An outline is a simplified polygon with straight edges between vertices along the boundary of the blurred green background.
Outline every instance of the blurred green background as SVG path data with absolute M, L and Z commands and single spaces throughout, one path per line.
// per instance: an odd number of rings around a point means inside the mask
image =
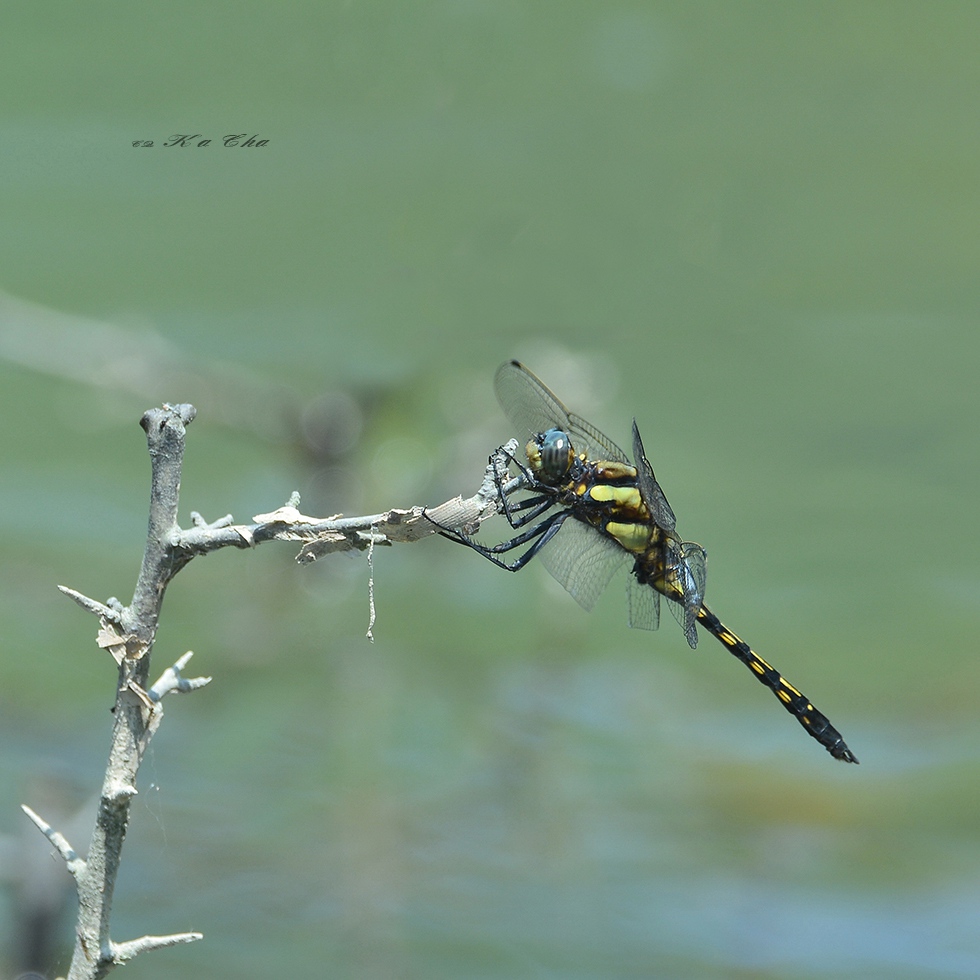
M 709 637 L 692 653 L 670 619 L 657 635 L 627 630 L 621 581 L 588 616 L 536 566 L 512 577 L 441 539 L 375 553 L 376 643 L 366 641 L 368 571 L 361 555 L 298 569 L 286 544 L 195 560 L 171 586 L 154 655 L 154 676 L 189 648 L 211 687 L 173 699 L 145 762 L 116 897 L 113 938 L 198 929 L 204 942 L 136 959 L 126 977 L 551 978 L 936 978 L 980 976 L 980 795 L 976 455 L 980 209 L 979 8 L 974 2 L 441 3 L 6 4 L 0 18 L 0 521 L 0 872 L 10 885 L 0 906 L 0 975 L 22 970 L 24 888 L 57 866 L 39 850 L 41 872 L 22 871 L 30 841 L 22 801 L 69 828 L 84 824 L 106 760 L 115 669 L 94 644 L 96 623 L 55 591 L 59 582 L 101 599 L 130 597 L 142 554 L 149 469 L 139 415 L 161 401 L 193 401 L 181 509 L 246 521 L 300 489 L 305 513 L 371 513 L 475 492 L 489 452 L 511 435 L 490 389 L 499 362 L 521 356 L 570 406 L 625 443 L 634 414 L 683 533 L 709 550 L 709 604 L 831 717 L 862 763 L 837 764 Z M 44 972 L 66 971 L 73 927 L 64 917 Z M 222 137 L 241 133 L 270 141 L 265 147 L 224 148 Z M 164 147 L 176 133 L 213 139 L 210 147 Z

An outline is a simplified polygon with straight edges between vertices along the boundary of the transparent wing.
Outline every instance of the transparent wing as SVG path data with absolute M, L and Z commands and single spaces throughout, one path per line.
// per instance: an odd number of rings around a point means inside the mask
M 701 546 L 693 542 L 684 542 L 678 541 L 668 549 L 668 561 L 673 570 L 683 595 L 683 602 L 670 602 L 671 613 L 683 629 L 685 637 L 692 649 L 697 646 L 698 638 L 696 625 L 698 613 L 703 602 L 706 582 L 706 553 Z
M 614 442 L 579 416 L 569 412 L 553 392 L 520 362 L 512 360 L 503 364 L 496 373 L 494 385 L 498 400 L 511 423 L 518 429 L 518 435 L 523 438 L 555 428 L 569 433 L 575 453 L 584 453 L 588 459 L 608 459 L 629 463 L 628 458 Z
M 577 452 L 584 452 L 589 460 L 605 459 L 629 464 L 629 460 L 624 451 L 609 438 L 581 417 L 573 413 L 568 413 L 569 423 L 569 432 L 572 438 L 573 446 Z M 578 449 L 578 445 L 582 445 L 583 449 Z
M 630 627 L 652 630 L 658 630 L 660 619 L 660 595 L 649 585 L 641 584 L 634 574 L 629 574 L 627 581 L 628 619 Z
M 561 529 L 554 538 L 538 555 L 539 560 L 550 573 L 586 611 L 591 611 L 598 597 L 606 587 L 613 575 L 627 561 L 628 555 L 620 546 L 591 526 L 573 518 L 565 521 Z
M 633 424 L 633 446 L 634 462 L 637 472 L 637 481 L 641 496 L 656 524 L 664 530 L 673 531 L 676 524 L 676 518 L 659 484 L 656 480 L 653 469 L 646 456 L 635 418 Z

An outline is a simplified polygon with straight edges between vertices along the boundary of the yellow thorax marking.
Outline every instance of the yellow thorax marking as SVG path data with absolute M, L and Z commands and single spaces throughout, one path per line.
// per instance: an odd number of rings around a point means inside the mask
M 607 522 L 604 529 L 617 540 L 624 549 L 633 553 L 642 554 L 650 544 L 651 534 L 650 525 L 637 523 Z
M 638 509 L 641 503 L 640 495 L 636 487 L 626 486 L 622 487 L 612 486 L 601 482 L 590 487 L 589 494 L 592 500 L 602 503 L 610 502 L 619 507 Z
M 628 464 L 609 460 L 603 460 L 595 464 L 597 473 L 600 479 L 611 480 L 635 479 L 637 473 L 636 468 Z

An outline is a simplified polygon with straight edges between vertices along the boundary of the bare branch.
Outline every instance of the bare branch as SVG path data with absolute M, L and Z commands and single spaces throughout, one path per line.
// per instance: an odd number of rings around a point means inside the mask
M 413 542 L 438 533 L 442 528 L 466 529 L 470 534 L 485 520 L 498 513 L 499 494 L 496 483 L 501 479 L 505 493 L 520 485 L 522 478 L 507 480 L 500 467 L 505 454 L 496 455 L 488 466 L 480 489 L 470 498 L 457 497 L 435 507 L 393 508 L 383 513 L 354 517 L 314 517 L 302 514 L 299 509 L 300 497 L 295 491 L 287 503 L 273 512 L 256 515 L 251 524 L 233 524 L 231 514 L 209 523 L 195 511 L 192 515 L 193 527 L 185 530 L 173 528 L 171 564 L 175 572 L 194 556 L 207 554 L 225 547 L 250 548 L 269 540 L 300 541 L 305 542 L 296 559 L 302 565 L 338 551 L 367 550 L 369 546 Z M 502 449 L 512 454 L 517 450 L 517 440 L 512 440 Z
M 146 434 L 152 469 L 148 532 L 141 569 L 131 603 L 127 607 L 112 599 L 103 606 L 82 596 L 81 606 L 100 615 L 99 644 L 110 651 L 119 667 L 111 746 L 88 857 L 75 876 L 79 902 L 75 949 L 67 980 L 94 980 L 143 948 L 154 948 L 153 942 L 115 947 L 110 938 L 111 905 L 138 771 L 149 741 L 162 719 L 162 705 L 146 693 L 150 657 L 164 595 L 173 576 L 193 557 L 173 547 L 180 533 L 176 521 L 186 428 L 196 413 L 191 405 L 166 406 L 146 412 L 140 422 Z M 78 602 L 78 594 L 70 589 L 67 593 Z
M 85 868 L 86 861 L 76 853 L 67 840 L 61 833 L 55 830 L 30 808 L 26 805 L 22 805 L 22 809 L 41 831 L 65 861 L 68 871 L 76 878 Z
M 118 622 L 118 611 L 111 608 L 107 605 L 90 598 L 68 587 L 59 585 L 58 588 L 61 592 L 73 600 L 84 609 L 109 621 Z
M 138 939 L 120 943 L 111 943 L 112 961 L 115 965 L 121 965 L 143 952 L 192 942 L 203 939 L 203 934 L 198 932 L 190 932 L 161 936 L 144 936 Z
M 181 673 L 193 654 L 186 652 L 149 687 L 149 663 L 163 601 L 169 583 L 193 558 L 225 547 L 250 548 L 272 539 L 303 542 L 296 561 L 304 564 L 336 551 L 366 550 L 371 557 L 376 546 L 417 541 L 450 528 L 472 533 L 499 509 L 501 495 L 519 487 L 523 478 L 509 479 L 508 463 L 517 447 L 516 439 L 492 456 L 479 491 L 464 501 L 460 496 L 429 510 L 419 506 L 360 517 L 314 518 L 301 514 L 299 493 L 293 493 L 285 505 L 270 513 L 256 516 L 251 524 L 235 525 L 230 514 L 210 523 L 193 511 L 190 528 L 184 530 L 176 523 L 186 430 L 197 411 L 189 404 L 147 410 L 142 419 L 152 466 L 148 532 L 140 573 L 129 606 L 111 597 L 104 605 L 64 586 L 61 591 L 101 619 L 97 643 L 111 653 L 119 669 L 110 755 L 87 859 L 78 858 L 65 839 L 25 807 L 26 811 L 66 860 L 75 878 L 79 901 L 75 951 L 67 980 L 95 980 L 142 951 L 201 939 L 201 933 L 150 936 L 117 945 L 110 938 L 111 904 L 138 771 L 149 742 L 163 718 L 162 700 L 169 692 L 185 692 L 205 686 L 211 677 L 184 678 Z M 374 622 L 373 590 L 369 631 Z
M 184 678 L 180 672 L 193 656 L 193 651 L 188 651 L 171 666 L 166 669 L 158 680 L 146 691 L 152 700 L 159 701 L 167 694 L 174 691 L 184 693 L 201 688 L 211 681 L 211 677 Z

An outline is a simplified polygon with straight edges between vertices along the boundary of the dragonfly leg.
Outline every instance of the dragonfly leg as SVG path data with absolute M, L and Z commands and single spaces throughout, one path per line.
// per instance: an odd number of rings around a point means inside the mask
M 508 522 L 513 529 L 518 529 L 529 524 L 554 505 L 555 501 L 553 495 L 536 495 L 511 504 L 505 495 L 501 497 L 503 514 L 507 518 Z M 527 513 L 517 513 L 522 511 L 527 511 Z
M 515 503 L 511 503 L 511 494 L 522 489 L 536 488 L 537 484 L 531 472 L 507 450 L 501 447 L 491 456 L 491 462 L 502 457 L 517 466 L 526 486 L 515 488 L 509 495 L 505 490 L 503 484 L 503 474 L 498 466 L 494 468 L 495 482 L 501 504 L 501 510 L 512 528 L 517 529 L 526 525 L 545 512 L 554 502 L 554 495 L 537 493 Z M 530 511 L 518 517 L 514 516 L 517 511 Z
M 516 572 L 522 568 L 552 539 L 566 519 L 572 515 L 571 510 L 562 510 L 552 515 L 537 525 L 507 541 L 491 546 L 482 545 L 452 529 L 445 529 L 441 532 L 444 537 L 466 546 L 479 553 L 499 567 Z M 533 542 L 530 547 L 512 562 L 507 562 L 497 556 L 512 551 L 529 542 Z
M 529 469 L 515 456 L 508 450 L 505 447 L 501 446 L 492 454 L 489 461 L 493 463 L 500 459 L 505 459 L 508 468 L 511 464 L 516 466 L 524 478 L 525 482 L 530 486 L 534 485 L 537 481 Z M 499 485 L 500 475 L 499 468 L 495 468 Z

